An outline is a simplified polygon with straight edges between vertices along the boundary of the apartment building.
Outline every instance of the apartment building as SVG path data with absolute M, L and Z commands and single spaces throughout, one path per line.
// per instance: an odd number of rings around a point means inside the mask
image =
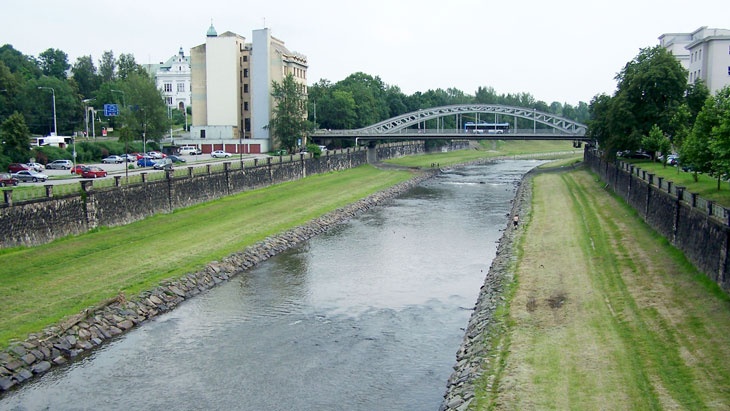
M 277 141 L 270 135 L 268 126 L 275 103 L 271 96 L 272 81 L 281 82 L 288 73 L 292 73 L 306 91 L 307 60 L 305 56 L 289 51 L 285 46 L 284 42 L 272 36 L 268 28 L 253 31 L 252 42 L 247 42 L 244 36 L 228 31 L 219 35 L 212 24 L 206 33 L 206 42 L 191 49 L 191 80 L 193 121 L 189 138 L 179 143 L 198 145 L 204 153 L 221 149 L 234 154 L 252 154 L 263 153 L 278 147 Z
M 688 71 L 688 83 L 693 83 L 699 80 L 703 81 L 712 94 L 725 87 L 730 85 L 730 30 L 711 28 L 704 26 L 690 33 L 667 33 L 659 37 L 660 45 L 673 53 Z

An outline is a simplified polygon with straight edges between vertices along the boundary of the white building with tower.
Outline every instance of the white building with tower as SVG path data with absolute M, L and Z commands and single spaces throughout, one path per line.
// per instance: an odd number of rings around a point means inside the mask
M 271 95 L 273 81 L 280 82 L 290 72 L 306 91 L 307 60 L 305 56 L 288 50 L 282 41 L 272 36 L 268 28 L 253 31 L 252 42 L 247 42 L 244 36 L 228 31 L 219 35 L 211 23 L 205 43 L 191 48 L 191 80 L 193 121 L 189 138 L 178 143 L 197 145 L 206 153 L 221 149 L 234 154 L 253 154 L 264 153 L 278 147 L 278 142 L 270 135 L 268 127 L 274 105 Z
M 178 54 L 171 57 L 166 61 L 158 64 L 148 64 L 142 65 L 155 80 L 157 88 L 161 90 L 167 106 L 171 108 L 175 108 L 183 111 L 190 105 L 191 99 L 191 77 L 190 56 L 185 56 L 183 48 L 180 47 Z

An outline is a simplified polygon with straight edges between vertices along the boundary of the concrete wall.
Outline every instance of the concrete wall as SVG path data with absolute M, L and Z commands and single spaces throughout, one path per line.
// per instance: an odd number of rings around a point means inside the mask
M 378 150 L 377 157 L 383 159 L 424 152 L 423 144 L 404 143 L 400 144 L 389 144 L 385 150 L 372 149 L 348 150 L 335 154 L 327 152 L 318 158 L 294 156 L 294 161 L 284 162 L 275 157 L 260 161 L 253 167 L 231 170 L 229 162 L 222 172 L 211 172 L 209 167 L 179 168 L 169 172 L 165 179 L 111 188 L 95 189 L 91 180 L 82 181 L 83 190 L 78 194 L 61 197 L 51 197 L 15 204 L 11 202 L 0 205 L 0 248 L 40 245 L 65 236 L 80 234 L 97 227 L 122 225 L 137 221 L 158 213 L 167 213 L 177 209 L 221 198 L 225 196 L 274 184 L 301 179 L 309 175 L 341 170 L 359 166 L 368 163 L 368 151 Z
M 729 214 L 727 210 L 686 191 L 684 187 L 677 186 L 633 165 L 621 162 L 610 163 L 603 160 L 593 152 L 586 150 L 584 157 L 586 162 L 612 190 L 630 204 L 648 224 L 684 253 L 693 264 L 726 291 L 730 292 L 730 279 L 728 275 L 728 253 L 730 242 Z

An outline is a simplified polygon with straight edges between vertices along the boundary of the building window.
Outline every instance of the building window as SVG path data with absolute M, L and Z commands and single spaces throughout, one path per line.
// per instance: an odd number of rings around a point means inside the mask
M 185 84 L 183 83 L 177 83 L 177 92 L 185 92 Z
M 164 83 L 164 91 L 167 92 L 172 92 L 172 83 Z
M 243 72 L 244 78 L 248 78 L 249 76 L 249 72 L 247 68 L 246 69 L 245 67 Z
M 200 138 L 202 139 L 206 138 L 206 134 L 205 129 L 201 129 L 200 132 Z
M 728 66 L 728 74 L 730 77 L 730 66 Z
M 249 91 L 249 85 L 247 84 L 245 84 L 243 85 L 244 89 L 243 88 L 244 93 L 248 93 Z
M 173 101 L 173 98 L 171 97 L 166 97 L 166 101 L 167 105 L 172 105 Z
M 243 61 L 246 62 L 248 61 L 248 56 L 244 55 L 243 57 Z
M 249 104 L 246 100 L 246 102 L 244 102 L 244 111 L 249 111 Z M 730 72 L 730 67 L 729 70 Z

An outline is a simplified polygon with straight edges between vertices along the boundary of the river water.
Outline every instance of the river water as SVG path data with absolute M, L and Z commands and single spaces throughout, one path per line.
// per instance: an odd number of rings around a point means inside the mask
M 471 312 L 496 250 L 521 175 L 540 162 L 516 160 L 449 171 L 372 210 L 234 277 L 231 281 L 180 305 L 173 311 L 144 324 L 73 364 L 54 370 L 0 399 L 1 410 L 438 410 Z

